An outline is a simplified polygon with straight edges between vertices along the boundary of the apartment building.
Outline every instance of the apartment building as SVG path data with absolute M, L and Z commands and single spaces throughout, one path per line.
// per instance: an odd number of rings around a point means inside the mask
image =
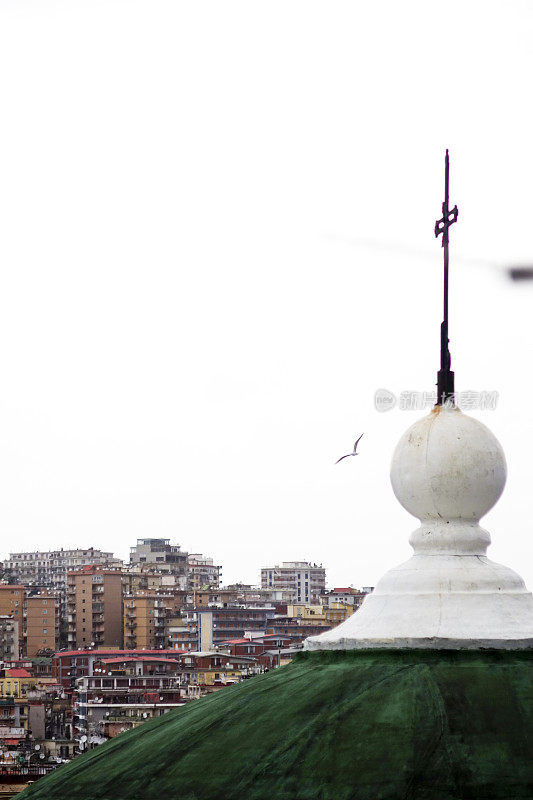
M 261 589 L 269 589 L 280 590 L 290 594 L 290 603 L 316 604 L 320 602 L 320 596 L 325 590 L 325 568 L 320 565 L 302 561 L 282 562 L 282 564 L 271 567 L 262 567 L 261 572 Z
M 25 594 L 25 587 L 21 584 L 4 584 L 0 583 L 0 615 L 10 617 L 17 623 L 17 632 L 19 640 L 19 652 L 22 652 L 24 641 L 24 616 Z
M 178 588 L 185 589 L 187 582 L 187 567 L 188 553 L 182 551 L 179 545 L 170 545 L 170 539 L 162 538 L 143 538 L 137 540 L 137 545 L 130 547 L 130 565 L 155 568 L 159 572 L 174 575 L 177 579 Z
M 191 649 L 208 650 L 219 643 L 229 639 L 243 637 L 246 631 L 259 631 L 264 632 L 275 616 L 275 609 L 271 607 L 248 607 L 236 606 L 218 607 L 208 606 L 185 610 L 183 616 L 188 629 L 181 638 L 175 637 L 173 641 L 177 646 L 186 648 L 188 644 L 195 643 Z
M 179 616 L 187 597 L 187 592 L 170 587 L 156 591 L 139 591 L 124 597 L 124 644 L 126 648 L 138 649 L 143 648 L 154 649 L 166 646 L 169 638 L 169 621 Z
M 10 575 L 11 582 L 17 582 L 26 586 L 45 587 L 66 591 L 68 571 L 79 569 L 85 566 L 94 565 L 100 565 L 110 568 L 119 568 L 123 562 L 111 553 L 92 548 L 78 549 L 11 553 L 4 562 L 4 571 Z
M 59 648 L 60 632 L 60 598 L 58 592 L 44 590 L 39 593 L 26 598 L 25 619 L 25 650 L 27 657 L 32 657 L 44 650 L 55 650 Z
M 92 565 L 68 573 L 67 622 L 67 637 L 69 646 L 73 648 L 81 648 L 93 646 L 122 647 L 123 627 L 122 575 L 120 571 L 109 570 L 97 565 Z
M 269 621 L 266 633 L 278 636 L 290 636 L 294 645 L 304 642 L 307 637 L 321 634 L 333 627 L 325 621 L 318 619 L 315 620 L 311 617 L 292 617 L 284 615 L 285 616 L 278 616 L 274 619 Z
M 182 697 L 185 693 L 180 687 L 180 680 L 176 673 L 178 662 L 174 660 L 170 663 L 175 669 L 171 672 L 161 669 L 171 660 L 146 656 L 128 659 L 109 659 L 102 662 L 96 677 L 90 676 L 82 677 L 76 681 L 73 709 L 74 713 L 74 734 L 76 739 L 81 740 L 82 736 L 100 735 L 106 738 L 111 738 L 152 718 L 160 716 L 184 704 Z M 152 667 L 149 671 L 143 672 L 146 666 Z M 137 667 L 141 667 L 141 674 L 137 672 Z
M 134 594 L 139 591 L 157 591 L 161 589 L 165 580 L 166 586 L 168 581 L 172 585 L 176 584 L 174 576 L 162 573 L 150 567 L 134 566 L 129 565 L 122 570 L 122 582 L 124 595 Z
M 12 615 L 8 615 L 0 614 L 0 661 L 6 662 L 19 660 L 20 655 L 19 624 Z
M 165 620 L 167 613 L 163 598 L 156 593 L 139 592 L 124 599 L 124 646 L 129 649 L 155 649 L 164 647 L 166 640 Z
M 176 657 L 176 649 L 138 650 L 122 650 L 114 648 L 110 649 L 104 648 L 100 649 L 85 649 L 56 652 L 52 658 L 52 674 L 57 683 L 61 685 L 67 693 L 73 692 L 78 678 L 97 674 L 94 669 L 103 658 L 131 658 L 135 656 L 147 657 L 152 656 L 159 658 Z
M 201 554 L 188 554 L 187 569 L 187 587 L 191 590 L 200 590 L 210 588 L 217 588 L 220 586 L 222 566 L 214 564 L 213 559 L 206 557 Z
M 365 587 L 358 589 L 351 586 L 349 587 L 337 587 L 322 594 L 321 603 L 328 608 L 337 608 L 339 604 L 353 607 L 354 611 L 359 608 L 367 594 L 373 591 L 373 587 Z

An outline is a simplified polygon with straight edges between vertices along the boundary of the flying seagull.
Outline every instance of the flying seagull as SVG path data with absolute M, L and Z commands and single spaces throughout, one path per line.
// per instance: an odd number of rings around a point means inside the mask
M 357 451 L 356 453 L 358 443 L 364 434 L 360 434 L 362 435 L 355 441 L 353 452 L 350 453 L 345 455 L 340 458 L 335 462 L 336 464 L 343 460 L 344 458 L 358 455 Z

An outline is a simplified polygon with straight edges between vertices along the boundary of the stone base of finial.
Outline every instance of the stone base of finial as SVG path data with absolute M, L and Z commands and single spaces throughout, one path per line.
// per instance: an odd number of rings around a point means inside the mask
M 373 593 L 366 597 L 360 609 L 336 628 L 306 640 L 305 648 L 311 650 L 382 648 L 471 649 L 523 649 L 533 647 L 533 597 L 517 574 L 508 568 L 491 561 L 485 556 L 431 555 L 417 554 L 403 564 L 390 571 L 381 579 Z
M 304 644 L 304 649 L 313 651 L 324 650 L 367 650 L 371 649 L 378 650 L 414 650 L 418 649 L 429 650 L 506 650 L 510 651 L 523 650 L 533 650 L 533 637 L 528 639 L 510 640 L 450 639 L 443 638 L 421 639 L 409 638 L 403 639 L 399 638 L 389 639 L 371 639 L 345 638 L 330 640 L 325 639 L 325 634 L 308 638 Z

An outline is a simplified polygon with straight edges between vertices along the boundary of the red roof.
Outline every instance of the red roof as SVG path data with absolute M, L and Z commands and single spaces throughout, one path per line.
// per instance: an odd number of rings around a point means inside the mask
M 280 638 L 280 634 L 261 634 L 261 636 L 250 638 L 238 638 L 225 640 L 219 644 L 238 644 L 242 643 L 251 644 L 261 644 L 261 640 L 268 638 Z
M 246 643 L 250 643 L 251 641 L 250 639 L 244 638 L 238 638 L 234 639 L 225 640 L 220 644 L 231 644 Z
M 131 649 L 127 650 L 109 649 L 86 649 L 84 650 L 62 651 L 56 651 L 54 655 L 55 658 L 78 656 L 108 656 L 117 657 L 123 654 L 127 656 L 137 653 L 144 655 L 155 654 L 161 655 L 170 654 L 179 654 L 186 653 L 186 650 L 174 649 L 158 649 L 152 650 L 146 649 Z
M 350 594 L 353 593 L 357 593 L 355 589 L 352 587 L 341 588 L 343 587 L 339 588 L 334 588 L 333 591 L 335 593 L 346 593 Z
M 152 663 L 157 662 L 162 662 L 166 663 L 179 664 L 178 659 L 162 658 L 142 656 L 131 656 L 133 657 L 102 659 L 102 663 L 107 664 L 113 664 L 130 662 L 134 661 L 135 662 L 148 662 Z
M 32 678 L 31 674 L 25 669 L 9 669 L 5 671 L 6 673 L 6 677 L 17 678 Z

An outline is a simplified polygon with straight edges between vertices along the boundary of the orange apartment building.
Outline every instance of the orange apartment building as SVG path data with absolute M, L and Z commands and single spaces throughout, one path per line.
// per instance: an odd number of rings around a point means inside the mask
M 92 646 L 121 648 L 123 639 L 122 575 L 120 571 L 105 569 L 95 564 L 68 573 L 67 580 L 67 636 L 69 648 L 80 649 Z
M 26 657 L 32 657 L 42 650 L 57 650 L 59 646 L 60 626 L 60 600 L 59 593 L 42 591 L 38 595 L 26 597 Z
M 124 598 L 124 646 L 128 649 L 157 649 L 161 647 L 166 647 L 168 637 L 167 620 L 178 614 L 184 600 L 184 591 L 178 591 L 158 592 L 140 591 Z

